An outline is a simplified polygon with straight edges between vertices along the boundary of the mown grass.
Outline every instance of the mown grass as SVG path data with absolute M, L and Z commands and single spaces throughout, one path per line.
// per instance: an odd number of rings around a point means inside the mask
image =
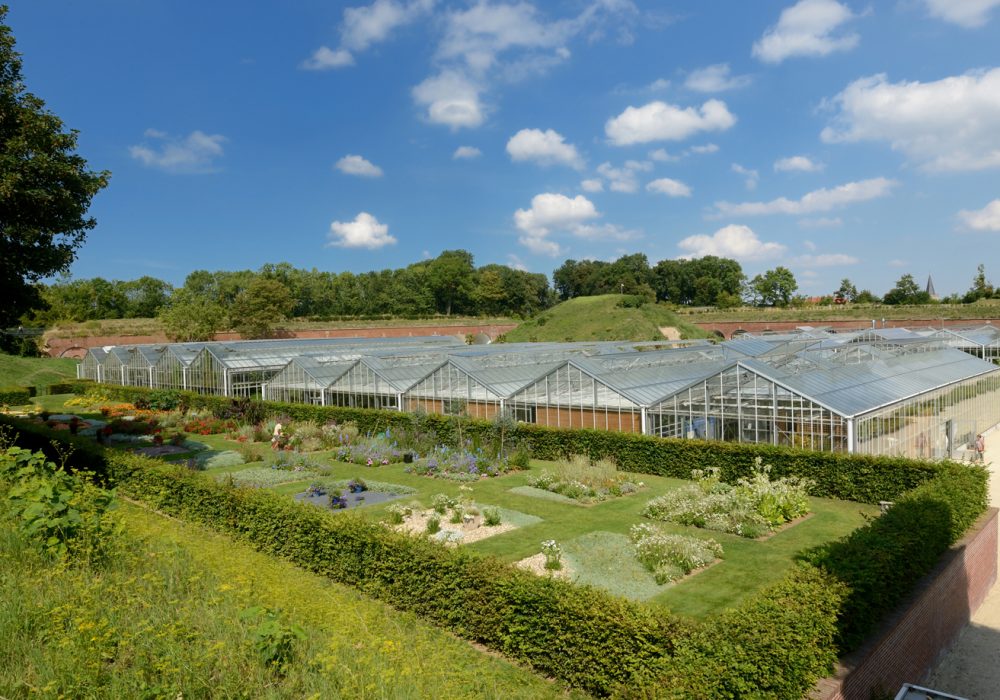
M 982 300 L 973 304 L 946 304 L 912 305 L 850 304 L 839 306 L 809 306 L 801 308 L 776 308 L 742 307 L 727 309 L 703 308 L 679 308 L 676 313 L 687 322 L 702 323 L 740 321 L 782 321 L 808 323 L 826 321 L 857 320 L 860 325 L 873 319 L 909 320 L 966 319 L 1000 319 L 1000 300 Z
M 549 492 L 524 489 L 530 476 L 553 467 L 553 463 L 533 459 L 530 470 L 474 482 L 472 497 L 479 506 L 493 505 L 540 519 L 536 522 L 464 546 L 474 552 L 513 562 L 538 554 L 542 540 L 554 539 L 562 545 L 569 558 L 586 566 L 579 580 L 625 597 L 662 604 L 679 613 L 702 618 L 735 605 L 762 587 L 780 580 L 793 565 L 796 554 L 803 549 L 841 538 L 865 523 L 865 518 L 878 512 L 876 506 L 828 499 L 810 498 L 812 515 L 762 541 L 670 523 L 656 523 L 666 532 L 715 539 L 725 548 L 722 562 L 676 584 L 657 587 L 651 574 L 637 563 L 627 569 L 613 565 L 618 555 L 594 549 L 595 543 L 604 546 L 612 540 L 625 546 L 625 557 L 632 557 L 626 536 L 633 523 L 648 522 L 640 513 L 649 500 L 690 482 L 644 474 L 631 474 L 632 480 L 646 484 L 640 492 L 590 505 L 550 498 Z M 401 502 L 419 501 L 428 507 L 434 495 L 441 493 L 460 499 L 460 484 L 446 479 L 434 479 L 406 472 L 403 464 L 369 467 L 335 462 L 329 452 L 309 453 L 308 458 L 328 468 L 332 479 L 363 478 L 409 486 L 416 491 Z M 276 486 L 272 490 L 291 496 L 304 491 L 314 478 L 309 477 Z M 384 519 L 389 503 L 361 507 L 358 512 L 374 520 Z M 217 450 L 232 448 L 233 442 L 219 435 L 197 438 Z M 262 466 L 260 462 L 205 472 L 210 475 Z M 263 465 L 267 466 L 274 457 L 267 456 Z
M 0 353 L 0 386 L 16 385 L 21 386 L 48 386 L 52 384 L 76 378 L 76 369 L 77 361 L 70 358 L 29 358 L 9 355 Z
M 603 295 L 571 299 L 541 313 L 505 334 L 507 342 L 617 340 L 640 341 L 661 340 L 665 337 L 660 331 L 661 326 L 678 328 L 682 338 L 704 338 L 710 336 L 687 320 L 679 317 L 664 305 L 648 303 L 638 308 L 624 308 L 617 305 L 624 298 L 620 295 Z
M 0 697 L 78 697 L 429 698 L 576 697 L 572 693 L 406 614 L 200 527 L 165 518 L 126 503 L 117 512 L 128 535 L 122 535 L 110 561 L 99 566 L 57 563 L 43 556 L 7 522 L 0 525 Z M 305 638 L 295 642 L 292 660 L 282 671 L 268 665 L 253 646 L 259 619 L 243 619 L 243 612 L 256 606 L 272 610 L 283 627 L 300 626 Z

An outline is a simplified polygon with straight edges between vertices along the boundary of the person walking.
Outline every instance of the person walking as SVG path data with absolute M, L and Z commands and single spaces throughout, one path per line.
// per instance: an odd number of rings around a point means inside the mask
M 976 455 L 976 459 L 979 463 L 984 461 L 985 442 L 982 434 L 978 434 L 974 443 L 974 447 Z

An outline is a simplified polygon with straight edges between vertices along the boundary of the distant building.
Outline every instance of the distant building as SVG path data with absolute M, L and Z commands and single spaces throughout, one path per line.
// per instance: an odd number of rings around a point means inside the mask
M 925 290 L 932 300 L 936 301 L 940 299 L 939 295 L 936 292 L 931 275 L 929 275 L 926 286 L 926 290 Z

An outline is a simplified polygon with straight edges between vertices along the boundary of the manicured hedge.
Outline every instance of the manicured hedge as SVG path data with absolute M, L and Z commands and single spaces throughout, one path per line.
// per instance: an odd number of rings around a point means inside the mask
M 83 393 L 97 385 L 89 380 L 71 380 L 67 381 L 53 383 L 45 387 L 45 392 L 50 395 L 77 393 Z M 39 387 L 40 392 L 43 387 Z
M 0 405 L 17 406 L 28 404 L 33 393 L 28 387 L 12 386 L 0 387 Z
M 104 448 L 88 440 L 51 431 L 38 424 L 7 419 L 18 428 L 21 446 L 53 452 L 53 437 L 77 447 L 69 457 L 69 467 L 89 469 L 127 495 L 171 515 L 198 522 L 241 539 L 267 553 L 287 558 L 305 568 L 354 586 L 401 609 L 412 610 L 469 638 L 594 694 L 633 697 L 698 697 L 687 674 L 704 674 L 711 668 L 711 688 L 764 697 L 800 697 L 831 666 L 839 584 L 816 569 L 803 565 L 778 585 L 765 589 L 738 608 L 706 624 L 682 619 L 659 607 L 630 602 L 595 589 L 535 576 L 491 558 L 484 558 L 391 531 L 350 513 L 332 514 L 297 503 L 270 491 L 229 487 L 182 468 Z
M 757 456 L 772 467 L 773 477 L 796 476 L 809 478 L 816 484 L 810 492 L 816 496 L 868 503 L 891 501 L 937 474 L 941 464 L 906 458 L 805 451 L 800 449 L 764 445 L 667 438 L 586 429 L 558 429 L 519 423 L 515 436 L 524 441 L 533 456 L 542 459 L 557 459 L 572 454 L 586 454 L 594 458 L 613 457 L 624 470 L 688 479 L 692 469 L 718 468 L 724 481 L 732 483 L 751 474 Z M 294 403 L 264 402 L 268 413 L 300 420 L 355 422 L 363 432 L 380 431 L 393 426 L 410 425 L 415 419 L 412 414 L 390 411 L 318 406 Z M 456 418 L 439 415 L 427 415 L 420 418 L 425 428 L 434 431 L 442 441 L 453 442 Z M 231 399 L 181 391 L 181 400 L 192 408 L 221 409 L 233 403 Z M 149 395 L 151 390 L 142 388 L 100 385 L 108 394 L 126 401 L 135 401 Z M 475 438 L 494 429 L 490 422 L 462 419 L 463 436 Z
M 962 536 L 987 507 L 989 473 L 982 466 L 948 463 L 940 466 L 936 477 L 903 495 L 885 514 L 840 540 L 813 549 L 803 554 L 804 560 L 831 573 L 848 587 L 849 593 L 842 607 L 839 626 L 838 645 L 844 652 L 856 648 L 885 616 L 899 604 L 918 580 L 932 570 L 944 552 Z

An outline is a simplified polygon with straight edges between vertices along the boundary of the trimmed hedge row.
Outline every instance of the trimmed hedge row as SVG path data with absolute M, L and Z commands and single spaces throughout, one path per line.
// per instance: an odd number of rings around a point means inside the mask
M 778 446 L 667 438 L 587 429 L 558 429 L 519 423 L 515 437 L 524 441 L 533 457 L 541 459 L 558 459 L 573 454 L 585 454 L 595 459 L 612 456 L 625 470 L 689 480 L 692 469 L 718 468 L 723 480 L 729 483 L 751 475 L 756 457 L 771 465 L 773 477 L 795 476 L 809 478 L 816 484 L 810 493 L 816 496 L 868 503 L 893 500 L 937 474 L 941 464 L 907 458 L 806 451 Z M 420 420 L 425 428 L 433 430 L 443 442 L 454 442 L 456 421 L 454 417 L 429 414 L 417 419 L 410 413 L 289 403 L 265 402 L 267 413 L 299 420 L 355 422 L 362 432 L 373 432 L 396 426 L 412 425 L 414 420 Z M 180 391 L 181 400 L 190 407 L 220 410 L 232 404 L 232 399 Z M 151 389 L 100 384 L 101 389 L 113 397 L 133 402 L 150 395 Z M 482 437 L 494 429 L 490 422 L 462 419 L 462 434 L 467 437 Z
M 401 608 L 417 613 L 538 670 L 596 694 L 629 697 L 721 697 L 731 696 L 800 697 L 835 661 L 834 633 L 841 586 L 817 569 L 802 565 L 778 585 L 765 589 L 738 608 L 704 624 L 681 618 L 662 608 L 630 602 L 595 589 L 534 576 L 499 561 L 449 549 L 432 542 L 395 533 L 351 513 L 332 514 L 297 503 L 269 491 L 229 487 L 192 472 L 154 460 L 105 449 L 88 440 L 52 431 L 38 424 L 5 419 L 17 427 L 22 446 L 54 453 L 53 438 L 74 445 L 69 467 L 91 470 L 124 493 L 171 515 L 198 522 L 244 540 L 261 551 L 287 559 Z
M 24 405 L 30 403 L 30 399 L 34 394 L 32 388 L 17 386 L 0 387 L 0 405 L 17 406 Z
M 989 474 L 984 467 L 948 463 L 940 466 L 936 477 L 905 494 L 884 514 L 841 540 L 814 548 L 804 553 L 801 559 L 827 571 L 845 584 L 850 591 L 841 609 L 838 644 L 843 652 L 858 647 L 881 620 L 901 602 L 919 579 L 931 571 L 947 549 L 961 538 L 987 507 Z

